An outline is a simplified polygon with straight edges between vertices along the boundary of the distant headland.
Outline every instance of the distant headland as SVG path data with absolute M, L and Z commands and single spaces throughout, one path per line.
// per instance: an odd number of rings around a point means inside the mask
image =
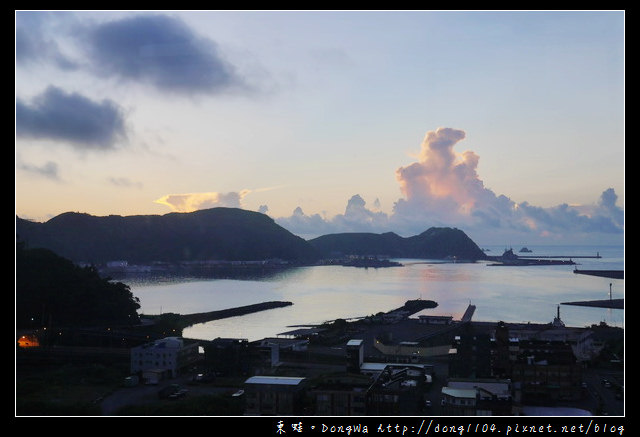
M 445 227 L 433 227 L 416 236 L 404 238 L 392 232 L 380 234 L 368 233 L 353 233 L 331 234 L 308 240 L 299 237 L 277 224 L 273 219 L 261 213 L 235 208 L 220 207 L 185 213 L 169 213 L 164 215 L 98 216 L 75 212 L 63 213 L 43 223 L 34 222 L 16 217 L 16 238 L 30 247 L 46 248 L 74 262 L 98 266 L 119 265 L 143 269 L 170 264 L 234 267 L 275 268 L 287 265 L 308 265 L 331 259 L 350 259 L 351 266 L 392 266 L 385 258 L 416 258 L 466 260 L 471 261 L 487 259 L 485 254 L 462 230 Z

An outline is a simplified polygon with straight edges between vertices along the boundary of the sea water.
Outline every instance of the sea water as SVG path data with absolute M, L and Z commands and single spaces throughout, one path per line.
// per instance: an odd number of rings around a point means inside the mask
M 338 319 L 354 319 L 398 308 L 411 299 L 433 300 L 438 306 L 415 314 L 444 315 L 459 319 L 471 303 L 476 307 L 473 320 L 486 321 L 549 323 L 559 314 L 566 326 L 584 327 L 604 322 L 611 326 L 624 327 L 624 310 L 562 305 L 567 302 L 624 298 L 624 280 L 576 274 L 574 268 L 585 270 L 624 270 L 624 246 L 529 246 L 531 253 L 519 252 L 520 248 L 513 248 L 514 253 L 523 256 L 571 256 L 576 265 L 522 266 L 494 266 L 492 262 L 460 263 L 444 262 L 440 260 L 400 259 L 401 267 L 363 268 L 336 266 L 311 266 L 282 270 L 268 276 L 230 279 L 218 278 L 174 277 L 147 275 L 117 279 L 129 285 L 133 295 L 140 300 L 140 314 L 158 314 L 170 312 L 184 314 L 212 311 L 270 301 L 289 301 L 294 305 L 195 325 L 184 330 L 183 337 L 207 340 L 217 338 L 244 338 L 251 341 L 275 336 L 302 326 L 311 326 Z M 488 255 L 501 255 L 506 247 L 482 247 Z M 576 258 L 598 254 L 602 258 Z

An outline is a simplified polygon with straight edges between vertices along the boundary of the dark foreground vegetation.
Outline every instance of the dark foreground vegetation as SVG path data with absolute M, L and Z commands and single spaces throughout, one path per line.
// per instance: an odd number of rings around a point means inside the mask
M 32 249 L 26 247 L 24 243 L 18 242 L 16 246 L 16 328 L 21 329 L 41 327 L 64 327 L 114 325 L 130 326 L 138 323 L 139 319 L 137 311 L 140 307 L 138 298 L 134 297 L 127 285 L 119 282 L 112 282 L 107 278 L 102 278 L 94 267 L 81 267 L 47 249 L 36 248 Z
M 16 416 L 100 416 L 101 412 L 100 400 L 108 394 L 121 387 L 124 376 L 129 373 L 129 360 L 97 359 L 86 358 L 62 359 L 52 354 L 45 354 L 40 352 L 18 350 L 16 368 Z
M 119 390 L 134 390 L 123 386 L 124 378 L 130 375 L 129 357 L 116 355 L 99 357 L 88 355 L 80 357 L 48 350 L 19 350 L 17 355 L 16 388 L 16 416 L 48 416 L 52 417 L 73 416 L 103 416 L 102 405 L 105 398 Z M 221 388 L 218 393 L 201 394 L 194 390 L 178 402 L 158 399 L 134 405 L 125 405 L 111 414 L 117 416 L 241 416 L 244 411 L 244 398 L 231 397 L 228 392 Z M 216 385 L 224 386 L 228 384 L 239 385 L 239 381 L 230 381 L 219 377 L 217 381 L 206 384 L 214 392 Z M 186 388 L 195 388 L 187 384 Z
M 231 397 L 227 394 L 212 394 L 208 395 L 190 396 L 175 403 L 159 402 L 142 405 L 132 405 L 126 406 L 120 409 L 117 414 L 119 416 L 242 416 L 244 413 L 244 398 L 238 397 L 239 398 Z

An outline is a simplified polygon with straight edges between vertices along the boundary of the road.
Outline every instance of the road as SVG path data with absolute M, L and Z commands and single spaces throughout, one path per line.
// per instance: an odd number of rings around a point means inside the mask
M 588 408 L 597 414 L 602 409 L 602 415 L 615 416 L 624 416 L 624 393 L 617 388 L 624 387 L 624 376 L 623 371 L 619 370 L 593 369 L 588 369 L 584 374 L 583 380 L 585 381 L 587 394 L 586 402 L 592 408 Z M 612 386 L 606 386 L 603 381 L 608 381 Z M 618 395 L 618 393 L 622 393 L 622 396 Z

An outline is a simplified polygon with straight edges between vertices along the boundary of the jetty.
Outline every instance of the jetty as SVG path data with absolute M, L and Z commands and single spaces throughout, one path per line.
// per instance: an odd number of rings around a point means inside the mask
M 602 308 L 619 309 L 624 309 L 624 299 L 606 299 L 602 300 L 581 301 L 571 302 L 565 302 L 561 304 L 563 305 L 581 306 Z
M 226 318 L 239 316 L 271 309 L 285 307 L 293 305 L 293 302 L 281 301 L 270 301 L 249 305 L 243 306 L 220 310 L 182 315 L 178 314 L 175 316 L 179 318 L 180 327 L 184 328 L 197 324 Z
M 609 299 L 601 300 L 580 301 L 568 302 L 562 303 L 565 305 L 583 306 L 592 307 L 606 308 L 615 309 L 624 309 L 624 299 L 613 299 L 612 294 L 612 284 L 610 284 L 609 295 Z
M 244 315 L 265 310 L 284 307 L 293 305 L 293 302 L 275 301 L 266 302 L 244 306 L 221 310 L 199 313 L 190 314 L 181 316 L 185 323 L 188 323 L 188 326 L 195 324 L 207 322 L 220 319 Z
M 567 258 L 571 259 L 586 258 L 597 259 L 602 258 L 602 257 L 598 255 L 594 255 L 590 256 L 588 255 L 566 255 L 546 256 L 542 256 L 522 255 L 518 255 L 519 258 L 532 259 L 560 259 Z
M 412 315 L 425 309 L 430 309 L 435 308 L 439 305 L 435 301 L 418 299 L 415 299 L 406 301 L 404 305 L 396 309 L 390 311 L 386 313 L 387 315 L 396 314 L 402 314 L 407 317 Z
M 566 255 L 544 256 L 521 255 L 517 257 L 522 258 L 553 258 L 558 259 L 567 258 L 571 259 L 578 258 L 585 258 L 598 259 L 602 258 L 599 254 L 599 252 L 596 252 L 596 255 Z
M 508 249 L 500 256 L 489 257 L 488 259 L 498 262 L 495 264 L 488 264 L 492 266 L 534 266 L 563 265 L 573 265 L 577 264 L 572 259 L 585 258 L 601 258 L 598 251 L 595 255 L 564 255 L 548 256 L 516 255 L 512 249 Z
M 575 267 L 574 272 L 575 274 L 579 274 L 595 276 L 611 278 L 616 279 L 624 279 L 624 270 L 579 270 Z

